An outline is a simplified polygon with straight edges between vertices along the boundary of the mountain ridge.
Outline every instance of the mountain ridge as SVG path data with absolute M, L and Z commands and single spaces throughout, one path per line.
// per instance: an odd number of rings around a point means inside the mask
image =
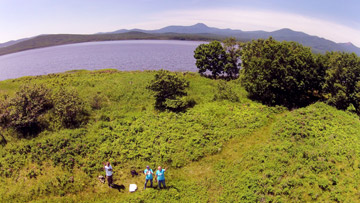
M 123 40 L 136 39 L 160 39 L 183 40 L 202 40 L 206 41 L 215 40 L 221 40 L 227 37 L 235 37 L 237 40 L 245 42 L 262 38 L 267 38 L 272 37 L 279 41 L 294 41 L 311 48 L 315 53 L 324 53 L 328 51 L 337 51 L 355 53 L 360 56 L 360 48 L 355 46 L 351 42 L 345 43 L 336 43 L 330 40 L 316 36 L 310 35 L 300 31 L 295 31 L 288 28 L 283 28 L 272 32 L 262 31 L 245 31 L 227 28 L 226 29 L 222 29 L 214 27 L 210 27 L 203 23 L 198 23 L 190 26 L 173 25 L 154 30 L 132 29 L 121 29 L 110 32 L 104 32 L 87 35 L 67 34 L 42 35 L 35 37 L 21 39 L 0 44 L 0 55 L 3 55 L 36 48 L 40 48 L 59 45 L 75 43 L 98 41 Z
M 229 37 L 234 37 L 242 41 L 248 41 L 261 38 L 267 38 L 271 36 L 275 39 L 281 41 L 295 41 L 307 46 L 311 47 L 316 52 L 323 53 L 327 51 L 336 51 L 353 52 L 360 55 L 360 48 L 355 46 L 351 42 L 345 43 L 337 43 L 327 39 L 321 37 L 310 35 L 300 31 L 295 31 L 288 28 L 284 28 L 277 30 L 269 32 L 260 30 L 256 31 L 245 31 L 227 28 L 225 29 L 221 29 L 213 27 L 210 27 L 203 23 L 198 23 L 193 25 L 187 26 L 174 25 L 154 30 L 130 29 L 131 30 L 125 29 L 117 30 L 112 32 L 104 33 L 106 34 L 123 33 L 135 30 L 140 32 L 149 33 L 169 33 L 200 34 L 214 34 Z M 347 45 L 349 43 L 352 45 Z

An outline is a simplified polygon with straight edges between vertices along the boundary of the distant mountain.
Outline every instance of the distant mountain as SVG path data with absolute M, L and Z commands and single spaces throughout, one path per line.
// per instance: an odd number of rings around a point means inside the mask
M 12 40 L 4 43 L 0 43 L 0 48 L 6 47 L 16 44 L 20 42 L 25 41 L 31 38 L 22 38 L 24 39 Z
M 248 41 L 261 38 L 267 38 L 271 36 L 278 41 L 295 41 L 306 46 L 311 47 L 314 52 L 323 53 L 327 51 L 334 51 L 353 52 L 360 56 L 360 49 L 351 43 L 338 43 L 322 38 L 316 36 L 312 36 L 305 33 L 291 30 L 286 28 L 271 32 L 261 31 L 247 31 L 228 29 L 221 29 L 208 26 L 202 23 L 189 26 L 169 26 L 156 30 L 152 30 L 130 29 L 132 30 L 123 29 L 112 32 L 89 35 L 60 34 L 56 35 L 42 35 L 37 37 L 8 42 L 4 44 L 0 44 L 0 55 L 37 48 L 53 46 L 67 44 L 85 42 L 119 40 L 142 39 L 161 39 L 184 40 L 201 40 L 205 41 L 216 40 L 222 40 L 228 37 L 234 37 L 241 41 Z
M 301 32 L 294 31 L 286 28 L 271 32 L 261 31 L 247 31 L 227 29 L 222 29 L 210 27 L 202 23 L 199 23 L 194 25 L 188 26 L 170 26 L 155 30 L 145 30 L 137 29 L 129 30 L 123 29 L 115 31 L 109 33 L 125 33 L 131 31 L 135 31 L 147 33 L 173 33 L 196 34 L 213 34 L 228 37 L 230 36 L 235 37 L 239 40 L 244 41 L 248 41 L 261 38 L 267 38 L 271 36 L 275 39 L 281 41 L 295 41 L 299 43 L 312 48 L 314 52 L 324 53 L 327 51 L 335 51 L 354 52 L 360 56 L 360 48 L 357 47 L 350 43 L 336 43 L 332 41 L 322 38 L 316 36 L 312 36 L 305 33 Z
M 0 56 L 3 55 L 18 52 L 37 48 L 41 48 L 53 46 L 69 44 L 87 42 L 104 41 L 125 40 L 156 40 L 154 39 L 163 40 L 185 40 L 204 41 L 208 41 L 216 39 L 218 40 L 222 40 L 225 38 L 223 36 L 219 36 L 212 34 L 190 34 L 168 33 L 148 33 L 132 31 L 128 31 L 130 32 L 111 34 L 99 34 L 87 35 L 65 34 L 43 35 L 16 43 L 12 45 L 0 48 Z

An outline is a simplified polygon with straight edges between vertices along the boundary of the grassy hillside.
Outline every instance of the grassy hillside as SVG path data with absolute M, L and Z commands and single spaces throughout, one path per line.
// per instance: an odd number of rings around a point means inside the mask
M 22 83 L 44 84 L 51 88 L 64 87 L 77 90 L 91 109 L 91 118 L 88 124 L 77 129 L 66 129 L 58 131 L 46 131 L 31 139 L 14 138 L 12 130 L 3 130 L 2 134 L 7 141 L 6 145 L 0 148 L 0 202 L 16 201 L 51 202 L 242 202 L 296 202 L 313 201 L 354 202 L 360 199 L 359 179 L 360 173 L 360 122 L 358 116 L 332 108 L 322 103 L 317 103 L 302 109 L 289 111 L 281 107 L 268 107 L 246 99 L 246 93 L 237 81 L 228 82 L 229 87 L 240 97 L 240 102 L 214 101 L 214 95 L 218 93 L 218 80 L 211 80 L 194 73 L 182 73 L 190 83 L 188 93 L 198 104 L 184 113 L 159 112 L 153 109 L 154 99 L 145 87 L 156 72 L 120 72 L 112 70 L 91 71 L 80 71 L 44 76 L 28 77 L 0 82 L 0 94 L 12 96 Z M 164 190 L 150 189 L 143 190 L 144 176 L 131 177 L 130 169 L 142 170 L 149 164 L 154 170 L 157 165 L 170 166 L 166 175 L 168 189 Z M 95 178 L 100 174 L 104 175 L 101 163 L 110 159 L 114 168 L 114 183 L 125 185 L 126 190 L 122 192 L 108 188 L 106 184 L 102 184 Z M 140 189 L 134 193 L 128 193 L 129 183 L 136 183 Z M 101 108 L 92 108 L 95 101 Z

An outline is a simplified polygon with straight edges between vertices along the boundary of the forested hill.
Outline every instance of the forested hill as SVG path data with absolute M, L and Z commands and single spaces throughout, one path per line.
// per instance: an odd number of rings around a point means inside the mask
M 76 43 L 88 42 L 103 41 L 126 40 L 184 40 L 199 41 L 222 40 L 226 37 L 213 34 L 181 34 L 175 33 L 153 34 L 134 31 L 124 33 L 116 34 L 106 34 L 86 35 L 64 34 L 47 35 L 43 35 L 26 40 L 21 41 L 10 46 L 0 48 L 0 55 L 3 55 L 32 49 L 39 48 L 61 45 Z
M 311 202 L 357 202 L 360 197 L 360 118 L 349 111 L 340 111 L 321 102 L 302 108 L 291 110 L 279 106 L 271 107 L 249 100 L 239 80 L 226 81 L 209 79 L 196 73 L 171 73 L 186 80 L 185 101 L 195 101 L 192 106 L 184 112 L 158 111 L 154 109 L 155 99 L 149 85 L 158 71 L 122 72 L 114 70 L 79 71 L 0 81 L 1 106 L 0 117 L 9 119 L 0 121 L 19 130 L 3 127 L 0 136 L 0 202 Z M 154 170 L 159 166 L 169 167 L 165 174 L 167 189 L 143 188 L 145 176 L 141 175 L 132 177 L 129 170 L 143 171 L 147 164 Z M 101 183 L 97 177 L 104 174 L 102 163 L 108 160 L 112 163 L 115 184 L 125 186 L 125 190 L 118 190 Z M 15 108 L 23 105 L 30 108 L 34 114 L 21 114 L 22 108 Z M 28 129 L 44 129 L 38 134 L 20 134 Z M 129 185 L 135 183 L 140 188 L 134 193 L 128 193 Z M 184 100 L 165 101 L 171 107 L 179 105 Z M 27 98 L 32 98 L 34 102 L 28 103 Z
M 304 32 L 294 31 L 290 29 L 282 29 L 271 32 L 261 31 L 247 31 L 228 29 L 221 29 L 208 26 L 202 23 L 199 23 L 194 25 L 188 26 L 170 26 L 155 30 L 145 30 L 137 29 L 129 30 L 123 29 L 108 33 L 123 33 L 131 31 L 137 31 L 147 33 L 179 33 L 194 34 L 205 33 L 218 35 L 228 37 L 234 37 L 241 41 L 249 41 L 255 39 L 265 39 L 271 37 L 279 41 L 294 41 L 299 43 L 305 46 L 311 47 L 315 52 L 325 53 L 327 51 L 342 51 L 351 53 L 354 52 L 358 55 L 360 55 L 360 48 L 357 47 L 350 43 L 336 43 L 332 41 L 316 36 L 312 36 L 305 33 Z
M 259 31 L 247 31 L 227 29 L 222 29 L 209 27 L 201 23 L 190 26 L 170 26 L 155 30 L 149 30 L 135 29 L 129 30 L 123 29 L 112 32 L 89 35 L 60 34 L 56 35 L 42 35 L 34 38 L 18 40 L 17 42 L 9 42 L 10 46 L 0 45 L 0 55 L 37 48 L 59 45 L 84 42 L 99 41 L 121 40 L 140 39 L 160 39 L 183 40 L 199 40 L 203 41 L 218 40 L 222 40 L 228 37 L 235 37 L 237 40 L 245 42 L 250 40 L 263 38 L 263 39 L 271 37 L 279 41 L 294 41 L 306 46 L 311 47 L 314 52 L 324 53 L 327 51 L 342 51 L 351 53 L 353 52 L 360 56 L 360 48 L 357 47 L 350 43 L 338 43 L 322 38 L 316 36 L 312 36 L 302 32 L 295 31 L 288 29 L 281 29 L 273 32 Z

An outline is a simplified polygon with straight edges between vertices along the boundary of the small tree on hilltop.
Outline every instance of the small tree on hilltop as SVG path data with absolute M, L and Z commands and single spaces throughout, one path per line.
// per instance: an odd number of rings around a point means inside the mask
M 179 111 L 183 111 L 190 106 L 194 105 L 194 101 L 183 99 L 187 94 L 185 90 L 189 87 L 189 82 L 182 77 L 177 74 L 165 70 L 161 70 L 156 73 L 154 78 L 147 87 L 147 89 L 154 91 L 154 96 L 156 100 L 155 103 L 155 108 L 161 110 L 169 110 L 177 112 Z
M 227 62 L 227 58 L 226 53 L 224 49 L 219 41 L 213 41 L 208 44 L 202 44 L 197 47 L 194 52 L 194 57 L 196 60 L 196 65 L 199 70 L 199 74 L 203 74 L 207 71 L 210 71 L 212 75 L 213 78 L 215 78 L 219 75 L 223 73 L 224 69 L 225 66 Z

